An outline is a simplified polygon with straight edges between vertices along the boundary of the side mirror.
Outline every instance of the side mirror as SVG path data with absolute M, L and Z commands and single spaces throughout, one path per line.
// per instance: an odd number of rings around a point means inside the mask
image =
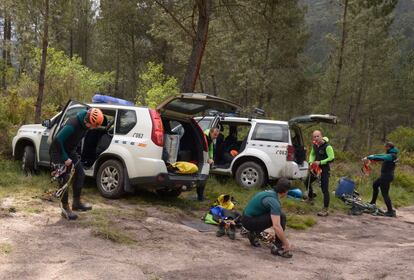
M 43 120 L 42 122 L 42 126 L 46 127 L 47 128 L 51 128 L 51 122 L 48 118 L 47 120 Z

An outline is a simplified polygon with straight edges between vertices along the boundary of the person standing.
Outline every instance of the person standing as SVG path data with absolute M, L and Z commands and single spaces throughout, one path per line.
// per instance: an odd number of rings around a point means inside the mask
M 82 203 L 80 198 L 85 176 L 84 171 L 79 156 L 76 151 L 78 146 L 85 135 L 88 129 L 98 127 L 102 124 L 104 117 L 102 111 L 96 108 L 91 108 L 88 110 L 80 110 L 75 117 L 68 119 L 63 127 L 52 141 L 49 151 L 52 164 L 65 164 L 67 169 L 75 168 L 75 170 L 72 188 L 73 188 L 73 197 L 72 210 L 70 207 L 68 201 L 68 192 L 65 191 L 61 199 L 61 204 L 62 216 L 69 220 L 73 220 L 77 219 L 77 215 L 71 210 L 86 211 L 93 209 L 90 205 Z M 63 186 L 69 179 L 69 172 L 67 172 L 62 183 Z
M 220 131 L 217 127 L 212 127 L 214 128 L 206 129 L 204 132 L 205 135 L 207 140 L 208 150 L 208 158 L 207 163 L 210 164 L 210 168 L 214 163 L 215 153 L 215 140 L 218 138 Z M 196 188 L 197 194 L 197 200 L 199 201 L 203 201 L 204 199 L 204 194 L 205 184 L 207 183 L 199 183 Z
M 317 170 L 322 173 L 320 173 L 320 184 L 323 195 L 323 208 L 319 213 L 318 211 L 318 216 L 328 216 L 329 214 L 328 210 L 330 201 L 329 186 L 330 168 L 330 164 L 335 158 L 333 149 L 329 142 L 328 138 L 323 136 L 320 130 L 315 130 L 312 134 L 312 146 L 309 158 L 309 164 L 312 170 Z M 316 172 L 310 172 L 305 182 L 308 189 L 308 200 L 311 201 L 317 196 L 313 191 L 312 184 L 318 177 Z
M 259 240 L 257 238 L 260 233 L 266 229 L 272 227 L 275 233 L 274 240 L 271 250 L 272 254 L 288 258 L 292 257 L 291 251 L 291 246 L 284 232 L 286 225 L 286 215 L 282 212 L 280 198 L 286 197 L 291 186 L 290 181 L 286 178 L 280 178 L 272 190 L 262 191 L 253 196 L 253 197 L 248 203 L 243 213 L 241 220 L 242 226 L 249 231 L 248 238 L 252 246 L 256 247 L 260 246 Z
M 389 194 L 390 185 L 394 178 L 394 171 L 396 166 L 396 162 L 398 159 L 398 155 L 399 151 L 392 142 L 386 142 L 384 146 L 386 153 L 384 154 L 378 154 L 370 155 L 363 160 L 382 161 L 381 174 L 379 178 L 374 181 L 373 186 L 373 191 L 372 198 L 370 203 L 375 205 L 380 189 L 385 203 L 387 208 L 386 216 L 392 217 L 396 217 L 396 211 L 392 207 L 392 203 Z

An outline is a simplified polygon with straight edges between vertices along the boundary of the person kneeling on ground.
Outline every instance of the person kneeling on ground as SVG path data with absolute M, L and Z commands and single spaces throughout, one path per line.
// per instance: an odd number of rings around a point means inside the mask
M 250 242 L 252 246 L 256 247 L 261 246 L 257 237 L 259 233 L 268 228 L 273 227 L 275 234 L 274 243 L 271 249 L 272 254 L 288 258 L 293 257 L 290 251 L 291 247 L 290 244 L 284 233 L 286 222 L 286 215 L 282 212 L 279 198 L 287 197 L 287 193 L 291 186 L 289 180 L 286 178 L 280 178 L 272 190 L 261 191 L 252 198 L 245 209 L 241 220 L 242 226 L 249 231 L 248 236 Z

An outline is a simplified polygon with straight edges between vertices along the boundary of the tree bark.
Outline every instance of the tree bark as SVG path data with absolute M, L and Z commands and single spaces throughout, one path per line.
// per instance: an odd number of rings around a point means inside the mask
M 215 76 L 213 75 L 211 75 L 212 83 L 212 87 L 213 95 L 215 96 L 219 95 L 217 93 L 217 88 L 215 80 Z
M 198 19 L 196 35 L 193 41 L 193 45 L 191 54 L 188 62 L 186 71 L 181 88 L 182 92 L 193 92 L 195 88 L 196 83 L 199 73 L 202 59 L 206 44 L 207 44 L 208 32 L 211 10 L 212 0 L 196 0 L 196 4 L 198 9 Z
M 10 42 L 11 40 L 11 20 L 10 16 L 7 15 L 7 12 L 5 12 L 4 20 L 3 33 L 3 45 L 2 56 L 3 60 L 2 75 L 2 87 L 5 91 L 7 88 L 7 79 L 6 81 L 7 71 L 8 67 L 11 66 Z
M 42 54 L 38 86 L 38 94 L 35 109 L 35 123 L 40 123 L 41 114 L 43 97 L 44 93 L 45 78 L 46 68 L 47 50 L 48 46 L 48 33 L 49 23 L 48 25 L 49 17 L 49 0 L 45 0 L 44 26 L 42 41 Z
M 369 25 L 367 27 L 367 31 L 365 35 L 365 39 L 363 51 L 362 64 L 359 85 L 356 98 L 355 104 L 355 108 L 354 113 L 350 115 L 350 119 L 349 124 L 350 131 L 346 137 L 343 148 L 343 151 L 348 151 L 351 146 L 351 141 L 353 137 L 356 130 L 356 126 L 357 122 L 356 122 L 359 118 L 361 103 L 362 96 L 365 90 L 366 81 L 365 81 L 367 69 L 367 47 L 368 43 Z
M 272 34 L 272 30 L 269 26 L 269 28 L 267 32 L 266 45 L 265 54 L 262 72 L 263 73 L 263 77 L 262 78 L 263 84 L 266 84 L 266 78 L 268 70 L 268 61 Z M 268 88 L 266 87 L 262 88 L 259 94 L 258 107 L 263 109 L 265 101 L 265 97 L 266 95 L 269 100 L 270 96 L 270 93 L 268 93 Z M 270 13 L 269 18 L 273 18 L 275 3 L 272 1 L 270 4 Z M 263 12 L 263 15 L 266 16 L 266 12 L 267 6 L 266 4 L 266 8 Z
M 343 60 L 343 56 L 345 44 L 346 36 L 346 22 L 347 18 L 348 0 L 345 0 L 344 5 L 344 9 L 342 27 L 342 35 L 340 49 L 339 55 L 338 68 L 336 80 L 335 85 L 335 90 L 332 96 L 331 100 L 331 104 L 330 113 L 334 115 L 336 114 L 336 106 L 337 98 L 339 90 L 342 72 Z
M 131 35 L 130 33 L 131 39 L 131 63 L 130 67 L 131 73 L 131 92 L 128 97 L 133 97 L 136 95 L 137 89 L 137 57 L 135 37 L 135 30 L 132 30 Z
M 69 48 L 69 56 L 71 60 L 73 57 L 73 29 L 71 26 L 70 30 L 70 34 L 69 41 L 70 41 Z

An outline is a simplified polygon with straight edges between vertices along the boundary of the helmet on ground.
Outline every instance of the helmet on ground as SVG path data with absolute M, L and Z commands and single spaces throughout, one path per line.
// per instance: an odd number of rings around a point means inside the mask
M 301 190 L 302 189 L 296 188 L 292 188 L 294 189 L 290 189 L 287 194 L 290 197 L 300 199 L 302 198 L 303 194 Z
M 90 108 L 87 112 L 87 120 L 91 125 L 94 128 L 101 126 L 103 122 L 104 118 L 103 114 L 101 110 L 97 108 Z

